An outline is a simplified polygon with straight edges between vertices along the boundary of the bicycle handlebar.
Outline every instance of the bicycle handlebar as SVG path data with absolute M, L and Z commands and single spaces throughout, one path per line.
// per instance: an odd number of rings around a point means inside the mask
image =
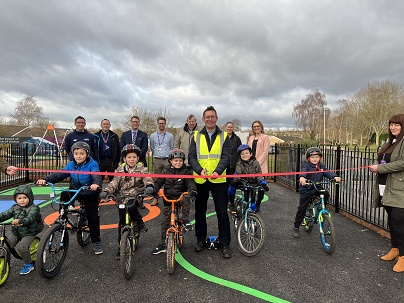
M 91 190 L 89 186 L 83 186 L 78 189 L 67 189 L 57 190 L 61 192 L 65 191 L 70 192 L 75 194 L 69 199 L 71 200 L 67 201 L 63 201 L 57 200 L 56 195 L 57 188 L 56 190 L 56 188 L 54 184 L 50 182 L 46 182 L 45 186 L 51 186 L 53 195 L 53 202 L 55 202 L 57 204 L 69 205 L 70 204 L 74 201 L 79 194 L 81 192 L 85 190 Z M 37 185 L 40 186 L 44 186 L 42 185 Z
M 189 193 L 187 192 L 183 192 L 178 199 L 174 200 L 176 199 L 169 199 L 165 196 L 164 192 L 161 192 L 160 195 L 166 202 L 173 203 L 177 203 L 183 199 L 183 197 L 188 196 Z
M 333 179 L 325 181 L 315 182 L 306 179 L 306 184 L 303 186 L 312 186 L 318 191 L 323 191 L 327 190 L 323 188 L 319 188 L 323 185 L 330 185 L 331 183 L 335 183 L 337 185 L 341 184 Z

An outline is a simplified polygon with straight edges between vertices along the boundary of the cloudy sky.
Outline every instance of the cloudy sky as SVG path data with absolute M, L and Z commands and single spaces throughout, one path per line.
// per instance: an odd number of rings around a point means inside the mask
M 155 111 L 167 109 L 175 126 L 183 125 L 188 114 L 193 113 L 199 118 L 206 107 L 212 104 L 218 110 L 219 123 L 238 118 L 246 128 L 255 119 L 261 120 L 267 128 L 291 128 L 296 126 L 292 116 L 293 107 L 308 94 L 317 89 L 326 94 L 329 108 L 335 107 L 336 100 L 349 97 L 369 81 L 388 80 L 404 83 L 404 1 L 388 0 L 339 0 L 288 0 L 239 1 L 199 0 L 130 0 L 94 1 L 88 0 L 44 1 L 2 0 L 0 12 L 0 116 L 7 117 L 14 112 L 15 102 L 27 95 L 33 95 L 47 116 L 58 121 L 58 126 L 72 127 L 75 116 L 82 115 L 87 119 L 87 127 L 98 127 L 101 119 L 107 117 L 116 125 L 130 108 L 135 106 Z

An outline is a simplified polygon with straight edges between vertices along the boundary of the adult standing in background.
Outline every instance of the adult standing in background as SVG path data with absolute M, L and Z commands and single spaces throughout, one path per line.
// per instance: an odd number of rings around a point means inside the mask
M 150 135 L 150 148 L 153 154 L 153 170 L 154 174 L 161 174 L 163 168 L 169 164 L 168 159 L 170 152 L 174 147 L 174 136 L 169 132 L 165 130 L 166 126 L 166 117 L 157 117 L 158 130 Z M 153 202 L 150 205 L 154 206 L 158 204 L 158 199 L 154 198 Z
M 264 128 L 262 122 L 257 120 L 252 123 L 252 127 L 253 135 L 249 137 L 248 144 L 252 150 L 253 154 L 259 163 L 263 174 L 268 173 L 268 162 L 267 164 L 269 150 L 270 142 L 269 136 L 264 133 Z
M 242 143 L 241 144 L 241 140 L 234 132 L 234 124 L 231 122 L 227 122 L 225 126 L 225 130 L 227 133 L 230 143 L 231 150 L 230 157 L 230 162 L 226 172 L 226 175 L 232 175 L 235 173 L 237 161 L 239 160 L 239 154 L 237 149 Z M 232 178 L 228 178 L 226 179 L 227 183 L 227 187 L 228 186 L 235 180 Z
M 393 268 L 394 272 L 404 272 L 404 180 L 404 144 L 403 140 L 404 132 L 404 114 L 398 114 L 392 116 L 389 120 L 388 140 L 381 148 L 378 153 L 377 162 L 369 167 L 372 172 L 377 174 L 374 185 L 373 205 L 376 207 L 383 207 L 387 213 L 388 217 L 388 223 L 391 241 L 391 248 L 388 253 L 380 257 L 383 261 L 392 261 L 398 258 L 397 262 Z
M 190 142 L 194 131 L 197 130 L 197 126 L 196 117 L 192 114 L 190 114 L 187 118 L 187 120 L 183 128 L 179 129 L 175 137 L 174 146 L 176 148 L 180 149 L 184 152 L 185 156 L 185 160 L 184 163 L 188 165 L 188 158 Z
M 69 156 L 71 161 L 73 161 L 73 156 L 71 152 L 71 148 L 74 143 L 79 142 L 83 142 L 87 143 L 90 147 L 90 156 L 96 161 L 98 161 L 97 156 L 95 144 L 95 139 L 94 135 L 88 132 L 85 128 L 86 124 L 86 119 L 81 116 L 75 117 L 75 129 L 65 137 L 64 149 Z
M 9 165 L 9 163 L 7 161 L 0 157 L 0 171 L 6 174 L 7 175 L 13 175 L 17 174 L 18 170 L 18 168 L 14 166 Z
M 142 162 L 145 167 L 147 167 L 146 155 L 148 150 L 148 138 L 147 134 L 139 129 L 140 123 L 140 118 L 137 116 L 131 116 L 131 129 L 123 133 L 120 139 L 120 146 L 119 150 L 123 150 L 121 149 L 128 144 L 135 144 L 141 151 L 140 157 L 139 161 Z
M 209 106 L 203 113 L 203 119 L 205 126 L 201 131 L 195 132 L 191 142 L 189 153 L 189 163 L 194 172 L 194 175 L 209 176 L 209 178 L 195 178 L 198 193 L 195 203 L 195 234 L 198 240 L 194 251 L 199 252 L 205 249 L 205 240 L 207 236 L 207 225 L 206 216 L 209 193 L 212 195 L 215 207 L 216 214 L 218 221 L 219 236 L 222 256 L 227 259 L 232 257 L 230 246 L 231 237 L 230 232 L 230 223 L 227 211 L 227 203 L 228 193 L 225 175 L 230 161 L 230 145 L 226 132 L 221 131 L 217 124 L 218 119 L 216 111 L 213 106 Z
M 101 122 L 101 130 L 94 134 L 96 145 L 97 155 L 100 172 L 114 172 L 117 167 L 120 160 L 120 151 L 119 138 L 117 134 L 110 130 L 111 124 L 108 119 L 103 119 Z M 112 175 L 107 176 L 111 182 L 113 178 Z

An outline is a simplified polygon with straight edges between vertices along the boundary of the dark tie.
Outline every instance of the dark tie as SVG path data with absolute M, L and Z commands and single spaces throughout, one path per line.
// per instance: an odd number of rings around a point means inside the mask
M 132 142 L 135 146 L 136 144 L 137 132 L 133 132 Z

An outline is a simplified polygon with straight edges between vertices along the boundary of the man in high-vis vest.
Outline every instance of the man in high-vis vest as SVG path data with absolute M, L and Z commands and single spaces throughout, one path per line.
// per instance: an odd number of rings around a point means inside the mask
M 195 132 L 190 145 L 188 163 L 193 170 L 195 175 L 206 176 L 210 178 L 195 178 L 198 193 L 195 204 L 195 234 L 197 238 L 196 252 L 204 251 L 207 234 L 207 225 L 206 218 L 207 204 L 209 197 L 209 192 L 212 195 L 218 220 L 219 238 L 223 258 L 231 258 L 231 254 L 230 243 L 231 239 L 230 232 L 230 223 L 227 211 L 227 187 L 225 175 L 230 159 L 231 146 L 227 137 L 227 133 L 220 130 L 216 124 L 218 119 L 216 111 L 211 105 L 203 112 L 203 121 L 205 125 L 201 131 Z

